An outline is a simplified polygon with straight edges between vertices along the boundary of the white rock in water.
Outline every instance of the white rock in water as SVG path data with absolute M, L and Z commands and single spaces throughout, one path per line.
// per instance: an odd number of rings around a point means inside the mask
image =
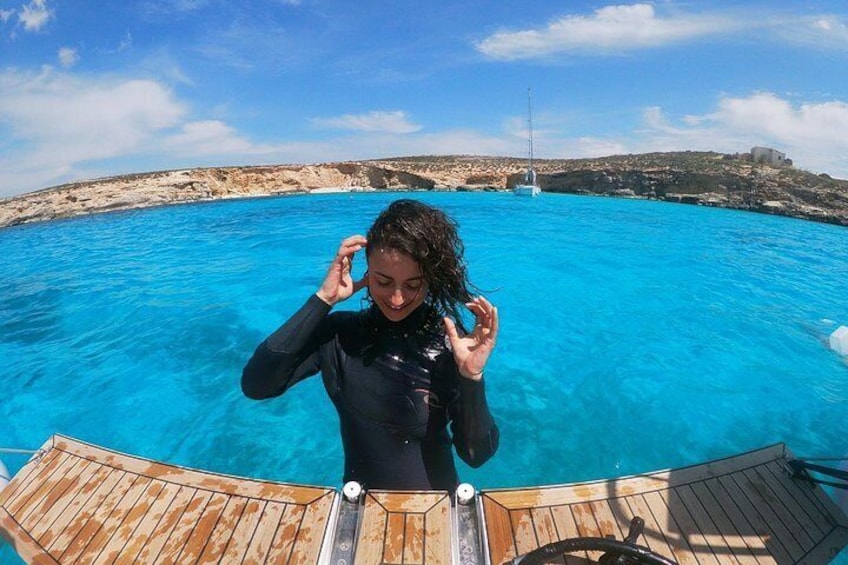
M 840 326 L 830 335 L 829 340 L 830 348 L 842 355 L 848 355 L 848 327 L 844 326 Z
M 11 481 L 11 476 L 8 470 L 0 459 L 0 491 Z

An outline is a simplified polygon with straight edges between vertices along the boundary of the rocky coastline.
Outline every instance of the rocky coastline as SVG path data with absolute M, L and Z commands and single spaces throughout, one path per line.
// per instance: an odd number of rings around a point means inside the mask
M 523 178 L 526 162 L 517 158 L 466 156 L 421 156 L 364 161 L 320 164 L 203 168 L 133 174 L 72 183 L 0 200 L 0 228 L 95 213 L 222 199 L 334 191 L 413 190 L 501 191 L 510 189 Z M 538 183 L 544 192 L 649 199 L 753 211 L 848 226 L 848 181 L 784 166 L 776 167 L 752 162 L 748 155 L 685 151 L 571 160 L 535 160 Z

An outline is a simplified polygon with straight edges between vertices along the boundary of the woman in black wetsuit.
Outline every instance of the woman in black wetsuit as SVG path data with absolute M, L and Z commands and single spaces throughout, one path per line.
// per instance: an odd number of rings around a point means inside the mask
M 338 411 L 345 458 L 344 482 L 355 480 L 367 488 L 406 490 L 453 490 L 459 482 L 450 446 L 473 468 L 485 463 L 498 448 L 498 430 L 487 406 L 482 373 L 498 338 L 498 310 L 482 296 L 472 298 L 455 223 L 439 210 L 413 200 L 397 200 L 381 213 L 364 237 L 356 234 L 343 241 L 321 286 L 289 320 L 260 344 L 242 372 L 242 390 L 248 398 L 263 399 L 280 395 L 301 380 L 320 371 L 326 391 Z M 365 287 L 371 307 L 357 312 L 330 312 L 334 305 L 350 297 Z M 351 265 L 356 253 L 365 248 L 368 271 L 360 281 L 352 280 Z M 475 327 L 468 333 L 463 328 L 460 313 L 463 305 L 475 316 Z

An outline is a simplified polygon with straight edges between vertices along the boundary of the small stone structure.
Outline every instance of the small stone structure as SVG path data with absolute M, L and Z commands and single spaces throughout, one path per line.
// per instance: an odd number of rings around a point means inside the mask
M 756 146 L 751 149 L 751 155 L 753 163 L 760 163 L 775 166 L 791 166 L 791 160 L 787 159 L 785 153 L 776 150 L 771 148 Z

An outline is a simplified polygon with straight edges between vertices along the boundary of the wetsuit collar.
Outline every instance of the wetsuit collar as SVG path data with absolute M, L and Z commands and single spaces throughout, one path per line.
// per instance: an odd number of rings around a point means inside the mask
M 439 321 L 439 317 L 434 308 L 426 303 L 422 304 L 401 321 L 395 322 L 387 319 L 376 305 L 372 304 L 368 313 L 368 318 L 372 326 L 375 330 L 382 329 L 400 333 L 409 334 L 421 333 L 433 329 Z

